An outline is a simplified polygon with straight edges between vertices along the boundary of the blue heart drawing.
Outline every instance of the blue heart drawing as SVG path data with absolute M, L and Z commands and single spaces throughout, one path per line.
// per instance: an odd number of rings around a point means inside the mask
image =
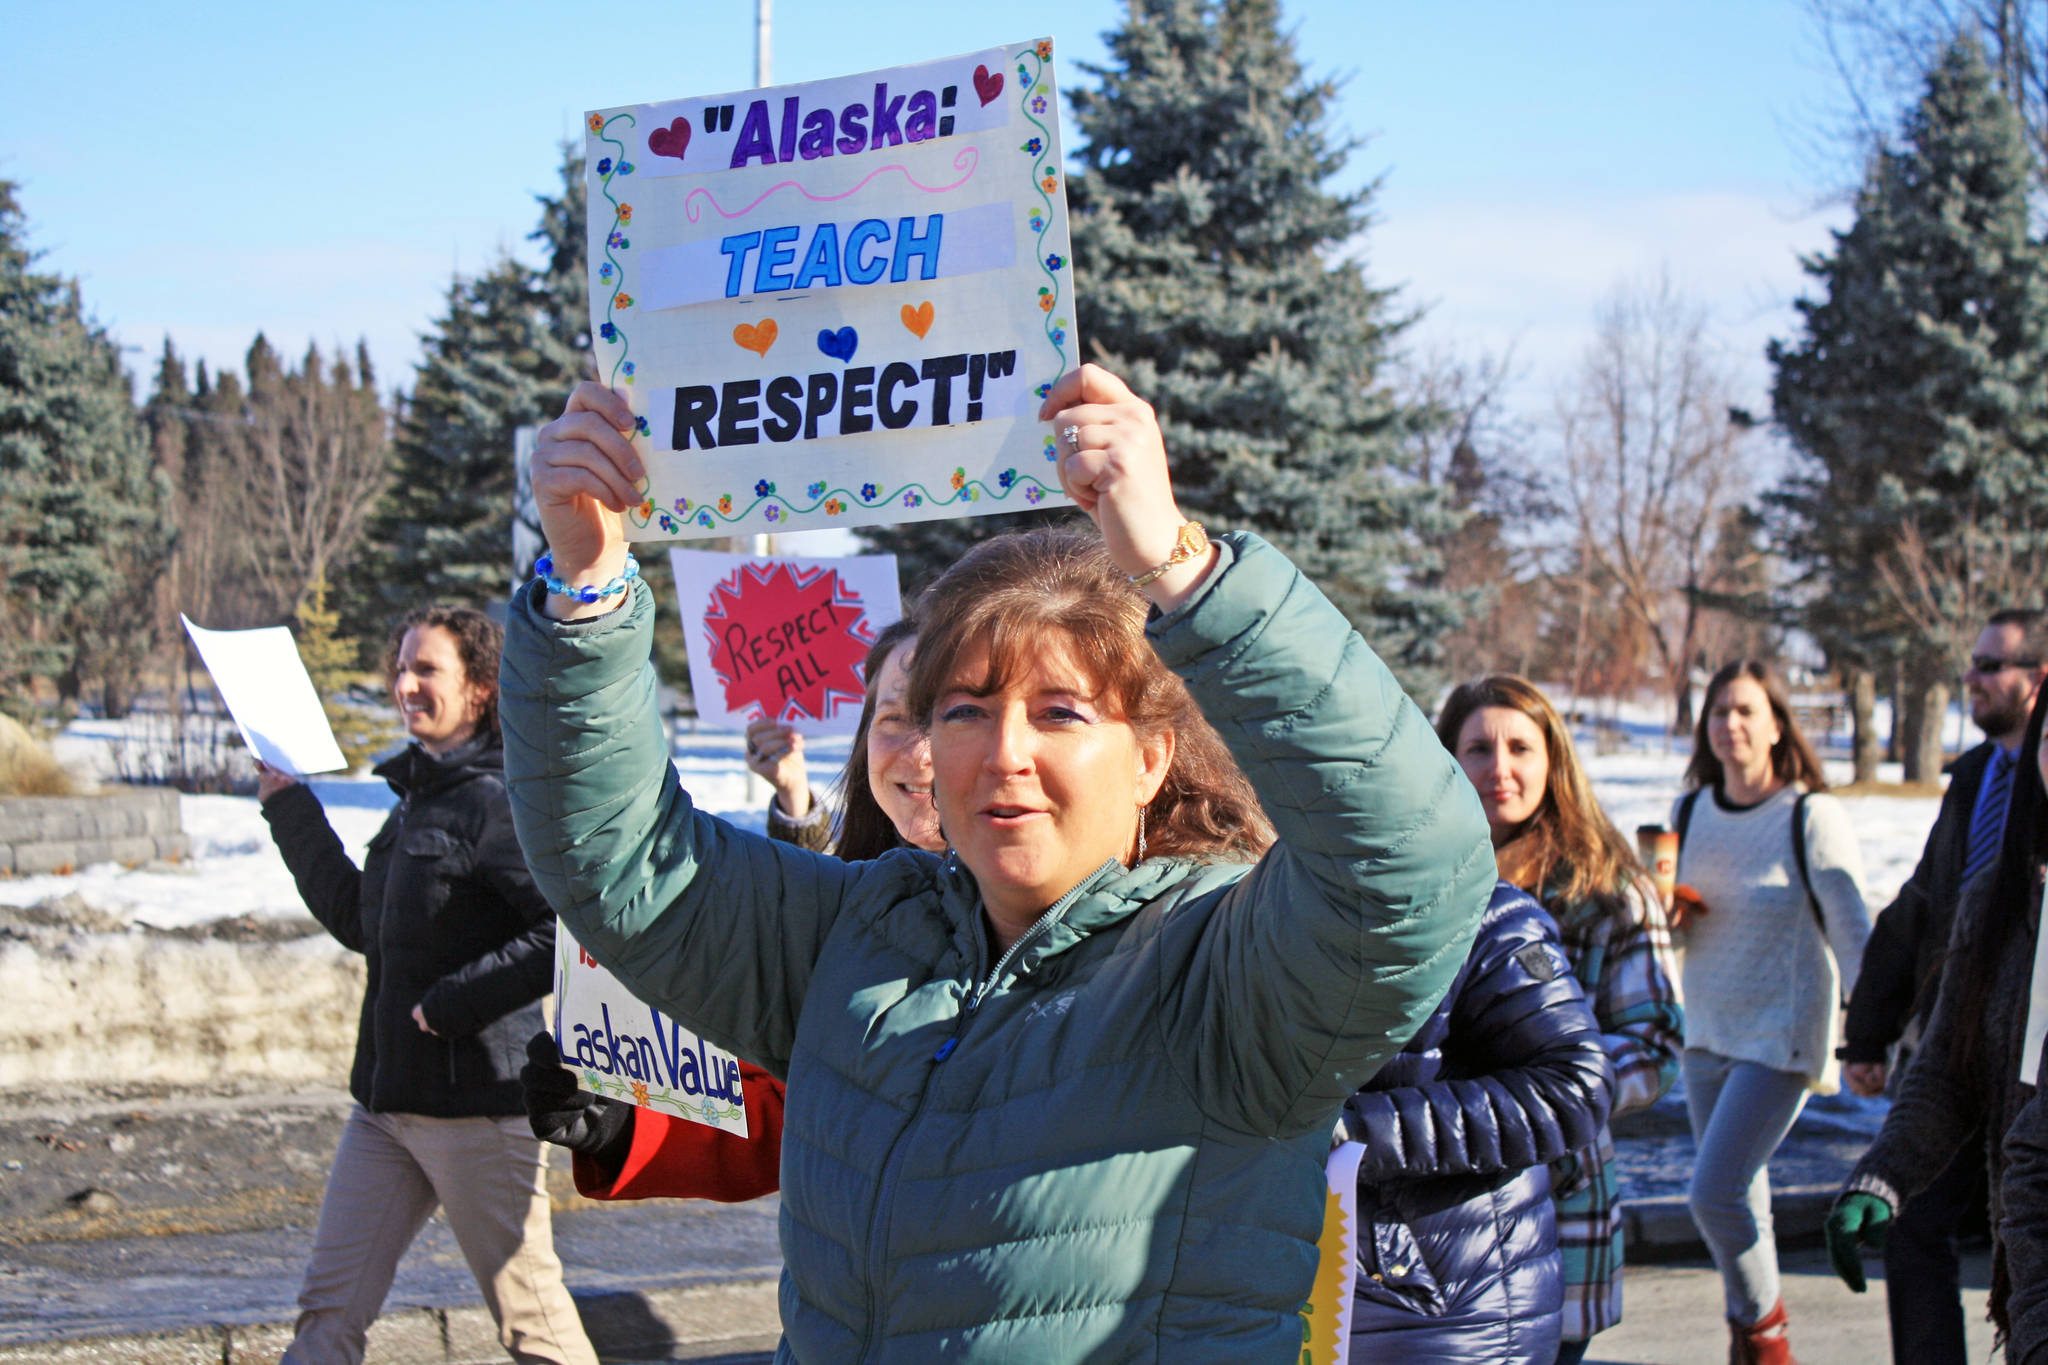
M 816 340 L 821 352 L 828 357 L 843 362 L 850 362 L 858 346 L 858 334 L 853 326 L 845 326 L 835 331 L 821 329 Z

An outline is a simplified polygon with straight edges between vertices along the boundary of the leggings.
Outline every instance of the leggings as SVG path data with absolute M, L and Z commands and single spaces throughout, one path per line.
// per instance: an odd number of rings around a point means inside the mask
M 1722 1278 L 1726 1317 L 1745 1326 L 1757 1321 L 1779 1302 L 1781 1292 L 1770 1205 L 1767 1161 L 1792 1125 L 1809 1092 L 1806 1076 L 1689 1048 L 1682 1055 L 1685 1098 L 1697 1154 L 1688 1196 L 1690 1211 Z

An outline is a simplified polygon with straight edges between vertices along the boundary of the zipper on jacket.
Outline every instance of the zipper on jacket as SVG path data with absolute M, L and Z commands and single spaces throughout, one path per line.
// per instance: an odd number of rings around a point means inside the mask
M 953 1032 L 932 1055 L 918 1103 L 893 1146 L 882 1173 L 871 1230 L 868 1273 L 866 1278 L 867 1322 L 857 1360 L 868 1360 L 879 1328 L 879 1283 L 886 1260 L 886 1247 L 890 1229 L 893 1187 L 910 1138 L 931 1101 L 933 1072 L 956 1051 L 978 1009 L 1000 979 L 1004 970 L 1030 942 L 1061 920 L 1069 908 L 1108 868 L 1122 866 L 1120 859 L 1109 858 L 1050 907 L 1017 938 L 970 995 L 956 1022 Z
M 1112 866 L 1122 866 L 1119 858 L 1109 858 L 1048 909 L 1012 943 L 969 1000 L 966 1013 L 972 1014 L 990 993 L 1008 965 L 1041 931 L 1056 925 L 1081 894 Z

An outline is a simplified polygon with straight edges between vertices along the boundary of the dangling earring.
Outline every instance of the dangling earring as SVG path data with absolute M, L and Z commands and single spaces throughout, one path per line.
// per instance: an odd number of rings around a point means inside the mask
M 1139 805 L 1138 810 L 1136 849 L 1136 862 L 1141 863 L 1145 860 L 1147 845 L 1145 833 L 1146 827 L 1146 805 Z

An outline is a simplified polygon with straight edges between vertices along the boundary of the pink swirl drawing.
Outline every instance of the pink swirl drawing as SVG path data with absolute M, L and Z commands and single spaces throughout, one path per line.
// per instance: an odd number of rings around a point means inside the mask
M 895 163 L 878 168 L 845 192 L 833 195 L 814 195 L 794 180 L 778 182 L 744 206 L 729 212 L 720 205 L 710 190 L 700 187 L 691 190 L 685 201 L 685 218 L 692 223 L 700 221 L 702 210 L 697 201 L 700 195 L 710 203 L 712 210 L 725 219 L 743 217 L 781 189 L 793 188 L 807 200 L 815 203 L 834 202 L 850 197 L 864 188 L 876 178 L 890 171 L 901 172 L 914 188 L 929 194 L 939 194 L 953 191 L 971 178 L 978 166 L 978 149 L 970 146 L 959 152 L 953 160 L 953 167 L 961 172 L 960 177 L 948 185 L 928 186 L 918 182 L 904 165 Z

